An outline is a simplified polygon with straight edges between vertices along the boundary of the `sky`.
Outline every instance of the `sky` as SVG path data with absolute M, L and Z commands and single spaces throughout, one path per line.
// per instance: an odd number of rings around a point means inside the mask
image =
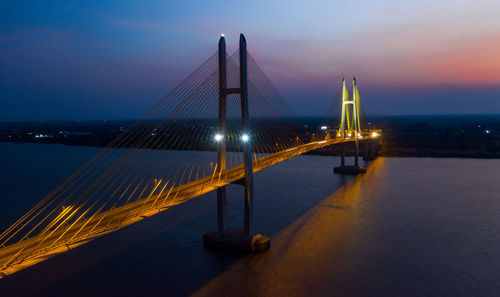
M 146 1 L 103 1 L 99 0 L 77 1 L 25 1 L 19 0 L 0 2 L 0 121 L 50 120 L 125 119 L 137 118 L 217 50 L 218 37 L 224 32 L 229 52 L 236 50 L 239 32 L 245 34 L 250 52 L 298 115 L 322 115 L 331 103 L 340 87 L 342 77 L 350 78 L 355 75 L 367 115 L 451 114 L 500 114 L 500 0 L 417 0 L 300 1 L 282 0 L 254 1 Z

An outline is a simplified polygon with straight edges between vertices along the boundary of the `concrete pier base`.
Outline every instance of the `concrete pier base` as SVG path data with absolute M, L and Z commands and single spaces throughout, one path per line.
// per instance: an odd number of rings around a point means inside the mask
M 357 166 L 339 166 L 334 168 L 334 172 L 336 173 L 345 174 L 361 174 L 366 172 L 366 168 L 361 167 Z
M 229 229 L 223 232 L 213 231 L 205 233 L 203 237 L 204 246 L 207 248 L 227 252 L 262 252 L 270 248 L 270 239 L 267 237 L 260 234 L 250 236 L 245 234 L 242 230 L 236 229 Z

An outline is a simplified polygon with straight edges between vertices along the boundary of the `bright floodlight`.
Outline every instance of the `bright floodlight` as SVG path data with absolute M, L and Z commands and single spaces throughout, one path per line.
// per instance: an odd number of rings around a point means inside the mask
M 357 134 L 358 138 L 362 138 L 363 137 L 361 133 L 359 133 Z
M 249 135 L 245 134 L 244 133 L 241 137 L 241 139 L 244 143 L 245 142 L 249 141 Z
M 377 137 L 380 135 L 376 132 L 372 132 L 371 136 L 373 137 Z
M 321 130 L 327 130 L 327 126 L 321 126 Z
M 220 36 L 223 37 L 226 35 L 223 33 L 222 32 Z
M 223 135 L 219 133 L 214 136 L 215 141 L 219 142 L 220 141 L 223 139 Z

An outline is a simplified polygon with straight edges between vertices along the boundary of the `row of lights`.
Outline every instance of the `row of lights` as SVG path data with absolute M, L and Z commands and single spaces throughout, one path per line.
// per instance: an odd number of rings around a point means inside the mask
M 221 142 L 219 141 L 223 140 L 224 136 L 222 134 L 218 133 L 216 135 L 215 133 L 214 140 L 217 142 Z M 241 136 L 241 140 L 244 142 L 246 142 L 250 140 L 250 136 L 247 134 L 242 134 Z
M 218 133 L 214 135 L 214 139 L 217 143 L 218 142 L 222 141 L 224 137 L 223 134 Z M 246 142 L 250 140 L 250 138 L 248 134 L 242 134 L 241 136 L 241 140 L 244 142 Z M 371 135 L 373 137 L 378 137 L 379 135 L 380 134 L 376 132 L 372 132 Z M 361 133 L 358 133 L 358 138 L 362 138 L 363 137 Z M 348 132 L 348 137 L 351 137 L 351 132 Z M 341 134 L 337 135 L 340 136 L 340 135 Z
M 376 132 L 372 132 L 371 135 L 371 137 L 376 137 L 380 136 L 380 134 Z M 358 133 L 358 138 L 362 138 L 363 137 L 361 133 Z M 339 131 L 337 134 L 337 137 L 340 137 L 341 135 L 341 134 Z M 352 133 L 351 135 L 351 132 L 346 133 L 348 134 L 348 137 L 351 137 Z
M 372 132 L 371 135 L 373 137 L 377 137 L 380 135 L 376 132 Z M 328 129 L 328 126 L 321 126 L 320 129 L 324 131 Z M 358 138 L 362 138 L 362 137 L 361 133 L 358 133 Z M 351 137 L 351 132 L 348 132 L 348 136 Z M 486 134 L 491 132 L 487 130 Z M 340 132 L 339 131 L 338 136 L 340 136 Z M 369 124 L 371 124 L 370 122 Z

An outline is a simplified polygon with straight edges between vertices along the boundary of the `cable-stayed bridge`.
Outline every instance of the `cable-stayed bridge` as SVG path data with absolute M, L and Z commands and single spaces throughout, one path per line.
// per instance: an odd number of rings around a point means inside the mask
M 74 247 L 214 190 L 217 191 L 218 230 L 205 234 L 204 240 L 208 246 L 221 249 L 262 250 L 269 248 L 269 239 L 253 231 L 253 173 L 302 154 L 336 144 L 341 146 L 341 165 L 335 171 L 343 173 L 362 173 L 364 169 L 359 166 L 359 141 L 369 141 L 379 135 L 379 131 L 367 129 L 355 79 L 350 91 L 343 82 L 331 110 L 338 109 L 338 121 L 327 122 L 316 131 L 311 131 L 300 122 L 252 56 L 247 51 L 245 38 L 241 34 L 239 50 L 227 57 L 224 36 L 219 40 L 219 49 L 168 94 L 92 159 L 0 234 L 0 278 Z M 227 184 L 238 184 L 244 186 L 244 230 L 229 229 L 227 225 L 226 188 Z M 346 167 L 344 159 L 344 145 L 347 141 L 355 144 L 355 165 Z

